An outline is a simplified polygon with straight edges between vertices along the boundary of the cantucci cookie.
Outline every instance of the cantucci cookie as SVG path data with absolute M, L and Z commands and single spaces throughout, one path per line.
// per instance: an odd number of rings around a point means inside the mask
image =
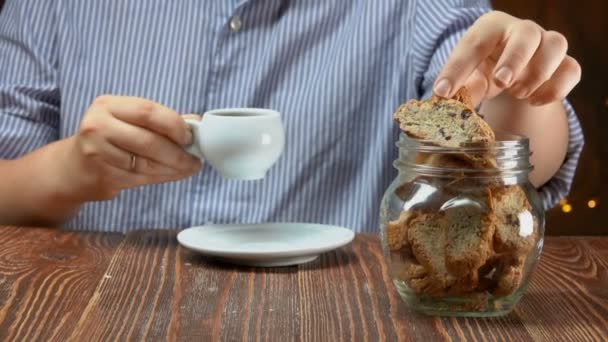
M 538 234 L 538 222 L 532 212 L 532 207 L 527 198 L 525 191 L 518 184 L 504 188 L 497 188 L 492 191 L 492 199 L 496 223 L 496 231 L 494 237 L 494 250 L 499 253 L 504 252 L 508 252 L 520 255 L 525 255 L 532 249 L 536 241 Z
M 411 219 L 408 229 L 408 238 L 411 244 L 411 250 L 417 261 L 428 270 L 431 275 L 444 280 L 449 277 L 445 262 L 446 231 L 443 222 L 445 216 L 441 213 L 434 214 L 428 213 L 420 213 Z
M 386 234 L 386 239 L 389 250 L 393 251 L 397 251 L 407 246 L 408 245 L 407 238 L 407 229 L 409 220 L 411 216 L 410 212 L 405 211 L 400 214 L 400 217 L 396 220 L 388 223 L 385 230 Z
M 487 191 L 481 194 L 466 196 L 461 196 L 454 201 L 460 200 L 463 203 L 446 210 L 445 218 L 447 227 L 446 232 L 447 233 L 446 256 L 446 267 L 451 273 L 456 275 L 467 274 L 473 272 L 477 272 L 480 267 L 485 264 L 492 252 L 492 242 L 495 231 L 495 224 L 494 215 L 491 209 L 491 193 Z
M 411 137 L 431 141 L 440 146 L 449 147 L 459 147 L 463 144 L 478 142 L 493 142 L 495 138 L 494 132 L 484 120 L 471 108 L 470 103 L 464 103 L 458 100 L 468 101 L 468 95 L 466 89 L 461 89 L 456 99 L 443 99 L 435 96 L 429 100 L 411 100 L 400 106 L 394 114 L 394 118 L 403 132 Z
M 523 265 L 512 265 L 506 267 L 500 274 L 500 275 L 497 279 L 495 288 L 491 293 L 495 296 L 500 297 L 509 295 L 515 292 L 515 291 L 521 284 L 523 273 Z

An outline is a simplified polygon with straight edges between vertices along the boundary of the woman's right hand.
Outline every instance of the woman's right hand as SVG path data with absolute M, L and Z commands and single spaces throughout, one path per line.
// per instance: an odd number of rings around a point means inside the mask
M 160 104 L 141 98 L 105 95 L 97 98 L 84 115 L 78 133 L 69 139 L 69 154 L 65 162 L 69 164 L 66 182 L 70 183 L 71 197 L 80 201 L 106 200 L 115 197 L 122 190 L 144 185 L 174 181 L 188 177 L 200 170 L 202 165 L 200 160 L 186 153 L 183 147 L 192 143 L 192 134 L 189 127 L 178 113 Z

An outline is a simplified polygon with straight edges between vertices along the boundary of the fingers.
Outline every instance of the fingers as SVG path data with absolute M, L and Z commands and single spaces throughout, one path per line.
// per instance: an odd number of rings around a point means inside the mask
M 167 138 L 163 136 L 142 128 L 128 124 L 119 120 L 112 120 L 109 124 L 112 126 L 106 132 L 108 141 L 119 148 L 132 153 L 138 156 L 143 157 L 155 162 L 180 171 L 185 171 L 197 168 L 201 161 L 186 153 L 184 149 Z
M 92 131 L 85 131 L 84 135 L 88 138 L 80 141 L 80 149 L 85 158 L 90 159 L 98 158 L 115 168 L 126 170 L 130 169 L 130 157 L 129 153 L 114 146 L 98 135 L 88 133 Z
M 542 30 L 538 25 L 531 21 L 527 20 L 521 20 L 512 26 L 511 31 L 508 35 L 507 41 L 502 54 L 497 63 L 494 77 L 499 86 L 505 88 L 511 86 L 512 82 L 518 78 L 529 63 L 540 45 L 542 37 Z
M 576 60 L 569 56 L 567 56 L 562 62 L 550 79 L 537 89 L 530 97 L 530 104 L 538 106 L 561 100 L 580 82 L 582 72 L 580 66 Z
M 471 94 L 473 104 L 476 106 L 485 98 L 486 98 L 490 83 L 484 74 L 477 68 L 469 77 L 465 83 L 465 86 L 469 89 L 469 93 Z
M 95 153 L 105 153 L 107 160 L 117 167 L 124 168 L 124 159 L 129 160 L 106 145 L 112 145 L 128 154 L 133 153 L 140 157 L 146 158 L 157 163 L 181 172 L 188 171 L 200 167 L 200 160 L 192 157 L 180 146 L 166 137 L 149 130 L 122 121 L 114 117 L 102 107 L 92 107 L 87 114 L 81 125 L 80 134 L 89 144 L 95 145 Z M 103 140 L 108 140 L 104 145 Z M 156 165 L 150 164 L 150 168 Z
M 197 172 L 201 169 L 202 165 L 198 160 L 191 164 L 191 168 L 186 168 L 178 169 L 161 164 L 151 159 L 141 156 L 135 155 L 135 158 L 133 168 L 131 168 L 131 154 L 127 153 L 124 153 L 129 163 L 128 168 L 123 168 L 123 170 L 140 175 L 147 176 L 153 176 L 163 178 L 170 178 L 182 175 L 189 175 Z
M 444 97 L 451 97 L 467 80 L 474 71 L 487 57 L 491 55 L 504 38 L 506 30 L 514 18 L 504 13 L 495 11 L 481 17 L 465 34 L 455 48 L 438 77 L 434 86 L 434 92 L 438 95 Z
M 499 56 L 495 58 L 490 56 L 478 66 L 478 67 L 468 78 L 464 85 L 468 88 L 473 100 L 474 105 L 480 104 L 482 100 L 493 98 L 498 95 L 503 91 L 502 87 L 498 86 L 491 76 L 496 65 L 496 61 Z
M 519 99 L 524 99 L 534 92 L 552 76 L 565 58 L 568 46 L 566 38 L 562 35 L 553 31 L 547 31 L 542 34 L 542 38 L 540 46 L 526 68 L 518 78 L 509 91 L 510 94 Z
M 539 105 L 564 98 L 580 80 L 581 74 L 580 67 L 576 61 L 567 55 L 568 44 L 565 36 L 553 31 L 546 31 L 536 23 L 528 20 L 521 20 L 500 12 L 491 12 L 478 20 L 469 30 L 458 44 L 438 77 L 434 86 L 435 95 L 450 97 L 464 84 L 468 87 L 476 103 L 480 100 L 491 98 L 506 90 L 513 96 L 521 100 L 527 99 L 533 104 Z
M 178 161 L 179 168 L 172 165 L 165 165 L 155 161 L 142 155 L 137 155 L 134 151 L 130 152 L 116 146 L 106 139 L 100 134 L 90 134 L 93 133 L 99 133 L 89 129 L 85 129 L 84 135 L 86 139 L 81 140 L 80 144 L 82 153 L 85 157 L 91 159 L 98 158 L 102 160 L 107 164 L 122 170 L 150 176 L 169 176 L 185 172 L 187 173 L 191 171 L 195 172 L 201 169 L 201 161 L 195 160 L 191 163 L 188 161 L 184 163 Z M 131 161 L 131 152 L 136 156 L 134 168 L 132 168 Z
M 100 96 L 95 100 L 94 105 L 102 107 L 120 120 L 148 129 L 165 136 L 179 145 L 186 146 L 190 144 L 192 139 L 191 131 L 178 113 L 169 108 L 149 100 L 135 97 L 113 96 Z
M 185 178 L 199 171 L 202 166 L 201 161 L 185 152 L 183 146 L 191 144 L 192 134 L 189 127 L 180 115 L 168 108 L 148 100 L 126 97 L 102 96 L 97 98 L 84 116 L 79 132 L 71 139 L 76 143 L 75 158 L 77 167 L 80 171 L 80 182 L 88 200 L 102 200 L 114 198 L 121 190 L 138 186 L 174 181 Z

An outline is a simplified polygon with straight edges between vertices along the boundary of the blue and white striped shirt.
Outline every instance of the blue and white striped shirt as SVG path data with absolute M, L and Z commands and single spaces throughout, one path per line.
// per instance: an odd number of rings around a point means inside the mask
M 122 232 L 138 228 L 178 228 L 213 222 L 304 221 L 343 225 L 358 231 L 372 231 L 377 228 L 379 200 L 397 172 L 391 167 L 396 154 L 397 128 L 390 115 L 400 103 L 410 98 L 429 96 L 434 79 L 458 40 L 475 19 L 490 9 L 488 1 L 460 0 L 350 0 L 317 0 L 297 1 L 275 0 L 179 0 L 106 1 L 102 0 L 8 0 L 0 18 L 0 159 L 14 159 L 55 140 L 74 135 L 90 102 L 100 94 L 130 95 L 152 99 L 183 113 L 200 113 L 218 107 L 266 107 L 281 111 L 288 140 L 284 154 L 262 182 L 225 181 L 211 167 L 184 181 L 123 191 L 116 200 L 87 203 L 69 224 L 68 228 Z M 540 190 L 547 209 L 568 192 L 583 143 L 582 133 L 573 110 L 567 105 L 571 133 L 567 159 L 557 176 Z

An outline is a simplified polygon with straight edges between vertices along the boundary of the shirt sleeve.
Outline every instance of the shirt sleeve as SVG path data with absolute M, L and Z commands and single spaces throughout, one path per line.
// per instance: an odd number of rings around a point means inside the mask
M 578 162 L 580 156 L 584 145 L 584 137 L 580 123 L 574 110 L 568 100 L 562 100 L 567 113 L 569 128 L 569 140 L 567 154 L 564 162 L 554 177 L 539 189 L 539 191 L 545 210 L 552 209 L 558 202 L 569 194 L 574 177 Z
M 7 0 L 0 14 L 0 159 L 14 159 L 20 156 L 58 139 L 59 121 L 59 91 L 57 83 L 57 59 L 55 27 L 55 1 L 39 0 Z
M 488 0 L 437 0 L 433 1 L 426 1 L 416 9 L 416 30 L 413 40 L 413 49 L 416 90 L 420 98 L 429 98 L 432 94 L 432 86 L 435 80 L 453 49 L 469 27 L 482 15 L 491 10 L 491 6 Z M 550 209 L 569 193 L 579 159 L 584 143 L 584 136 L 577 115 L 568 101 L 563 101 L 568 116 L 569 130 L 569 140 L 567 156 L 561 167 L 551 180 L 538 189 L 545 210 Z

